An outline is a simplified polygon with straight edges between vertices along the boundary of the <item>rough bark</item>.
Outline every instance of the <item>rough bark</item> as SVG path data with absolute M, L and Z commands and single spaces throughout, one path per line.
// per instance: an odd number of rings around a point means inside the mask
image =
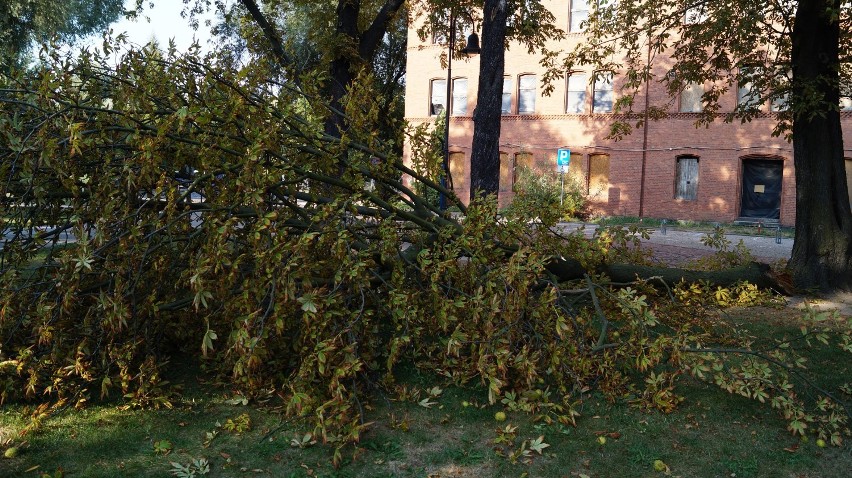
M 842 135 L 839 111 L 839 58 L 840 24 L 832 12 L 839 12 L 840 0 L 799 1 L 792 39 L 792 60 L 794 104 L 793 142 L 796 177 L 796 207 L 797 215 L 795 240 L 789 267 L 798 288 L 823 290 L 852 289 L 852 221 L 844 167 Z M 804 103 L 802 108 L 796 108 L 796 100 Z M 818 108 L 813 108 L 814 100 L 819 100 Z M 818 92 L 819 98 L 813 98 L 813 91 Z
M 471 184 L 470 195 L 471 201 L 481 194 L 497 194 L 499 189 L 499 144 L 501 121 L 501 113 L 507 16 L 506 0 L 485 0 L 483 10 L 482 47 L 476 110 L 473 116 L 474 129 L 471 158 Z

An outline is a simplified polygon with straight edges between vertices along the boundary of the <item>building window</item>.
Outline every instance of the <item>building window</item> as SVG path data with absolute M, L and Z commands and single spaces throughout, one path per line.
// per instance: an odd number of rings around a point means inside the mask
M 430 109 L 430 115 L 436 116 L 442 113 L 446 107 L 446 80 L 431 80 Z
M 466 78 L 458 78 L 453 80 L 452 87 L 452 115 L 456 116 L 467 115 L 467 100 L 468 82 Z
M 460 186 L 465 185 L 465 154 L 462 152 L 451 152 L 449 155 L 449 177 L 447 183 L 451 190 L 458 190 Z
M 699 172 L 698 166 L 699 164 L 699 158 L 692 156 L 682 156 L 677 158 L 676 169 L 676 182 L 675 199 L 686 200 L 695 200 L 697 197 L 697 191 Z
M 522 174 L 528 172 L 532 169 L 533 161 L 533 154 L 526 152 L 519 153 L 516 153 L 514 157 L 514 165 L 512 171 L 512 190 L 517 192 L 517 187 Z
M 502 114 L 511 114 L 512 111 L 511 106 L 512 91 L 513 87 L 511 78 L 507 77 L 504 77 L 502 94 L 501 111 Z
M 785 92 L 772 100 L 771 107 L 771 112 L 777 112 L 786 111 L 788 108 L 788 103 L 789 93 Z
M 753 67 L 742 67 L 740 70 L 737 95 L 737 104 L 740 106 L 751 109 L 755 109 L 759 108 L 762 101 L 757 90 L 755 88 L 752 80 L 759 72 L 757 68 Z
M 706 5 L 702 2 L 701 4 L 691 7 L 687 8 L 684 15 L 684 23 L 688 25 L 689 24 L 696 24 L 705 22 L 709 18 L 706 9 Z
M 612 73 L 606 73 L 597 75 L 594 82 L 593 95 L 593 113 L 607 113 L 612 112 L 613 106 L 613 96 Z
M 521 75 L 519 78 L 518 113 L 521 114 L 530 114 L 535 113 L 535 106 L 537 90 L 537 80 L 535 75 Z
M 687 113 L 701 112 L 703 109 L 702 97 L 704 93 L 704 89 L 702 83 L 688 83 L 681 93 L 680 98 L 680 112 L 689 112 Z
M 583 73 L 571 73 L 568 79 L 566 105 L 566 113 L 584 113 L 586 110 L 586 88 L 588 80 L 587 74 Z
M 847 192 L 851 208 L 852 206 L 852 158 L 845 158 L 845 170 L 847 182 Z
M 589 15 L 589 4 L 588 0 L 571 0 L 569 32 L 580 32 L 584 30 L 584 28 L 581 24 L 587 20 Z
M 779 112 L 788 110 L 790 84 L 792 81 L 792 72 L 779 67 L 776 73 L 772 87 L 775 90 L 771 100 L 770 109 L 773 112 Z
M 499 155 L 500 167 L 499 174 L 499 192 L 505 192 L 512 189 L 512 182 L 513 178 L 512 173 L 512 169 L 508 153 L 500 151 Z
M 608 192 L 609 185 L 610 163 L 610 156 L 606 154 L 590 154 L 589 161 L 589 185 L 588 190 L 591 197 L 599 200 L 603 198 L 604 194 Z

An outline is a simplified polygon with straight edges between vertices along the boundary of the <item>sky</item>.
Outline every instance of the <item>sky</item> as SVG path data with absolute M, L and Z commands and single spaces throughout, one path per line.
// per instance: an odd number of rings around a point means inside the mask
M 154 9 L 148 8 L 148 0 L 146 0 L 144 12 L 134 21 L 123 18 L 111 26 L 115 35 L 126 32 L 130 43 L 140 45 L 146 44 L 153 39 L 156 39 L 162 48 L 166 48 L 170 39 L 174 38 L 178 51 L 185 51 L 191 44 L 194 37 L 198 39 L 203 51 L 210 48 L 206 41 L 210 38 L 209 27 L 205 26 L 202 19 L 199 23 L 198 31 L 193 31 L 189 24 L 189 20 L 181 17 L 181 12 L 184 7 L 182 0 L 154 0 Z M 125 0 L 125 9 L 135 9 L 135 0 Z M 96 43 L 100 39 L 100 35 L 93 35 L 92 44 Z M 212 13 L 203 17 L 212 19 L 216 17 Z

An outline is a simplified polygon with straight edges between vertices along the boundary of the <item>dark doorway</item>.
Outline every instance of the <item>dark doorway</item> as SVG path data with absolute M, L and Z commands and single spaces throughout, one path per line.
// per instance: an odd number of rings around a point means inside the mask
M 759 159 L 743 159 L 741 218 L 780 219 L 780 211 L 783 170 L 783 161 L 779 160 Z

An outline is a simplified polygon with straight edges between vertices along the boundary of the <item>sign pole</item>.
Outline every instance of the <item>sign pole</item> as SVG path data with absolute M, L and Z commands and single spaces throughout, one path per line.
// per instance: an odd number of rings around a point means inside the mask
M 557 166 L 559 170 L 560 174 L 560 206 L 564 206 L 564 175 L 566 171 L 569 167 L 571 153 L 569 149 L 565 148 L 561 148 L 557 150 Z

